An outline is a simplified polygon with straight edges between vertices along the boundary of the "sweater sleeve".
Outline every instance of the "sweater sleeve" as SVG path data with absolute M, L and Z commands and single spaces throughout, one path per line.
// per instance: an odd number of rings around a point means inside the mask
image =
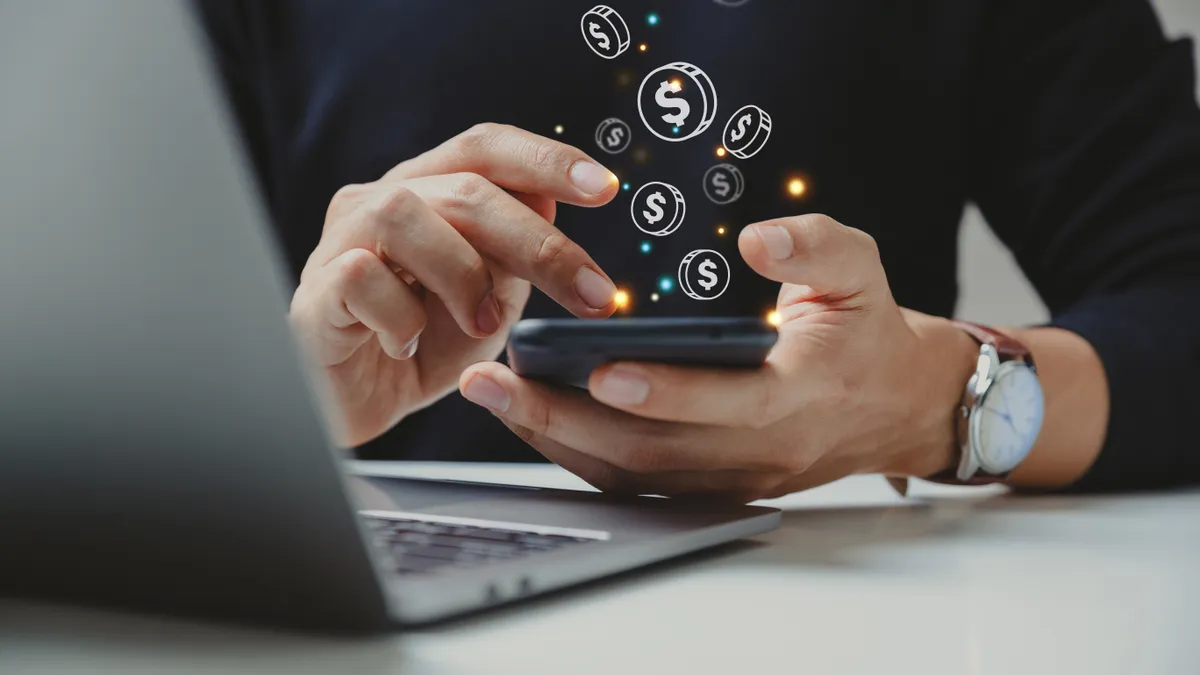
M 979 27 L 972 66 L 975 75 L 970 107 L 971 192 L 994 231 L 1008 247 L 1049 308 L 1052 325 L 1075 332 L 1094 346 L 1104 366 L 1112 405 L 1102 454 L 1076 486 L 1077 490 L 1149 489 L 1200 483 L 1200 440 L 1191 431 L 1193 417 L 1200 415 L 1200 113 L 1196 104 L 1192 43 L 1167 40 L 1147 0 L 995 0 Z

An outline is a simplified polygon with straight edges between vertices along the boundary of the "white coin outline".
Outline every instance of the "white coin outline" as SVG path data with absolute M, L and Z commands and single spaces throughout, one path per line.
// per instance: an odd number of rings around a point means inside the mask
M 720 297 L 728 288 L 732 274 L 728 261 L 720 252 L 710 249 L 697 249 L 687 254 L 680 263 L 678 274 L 680 286 L 690 298 L 702 301 L 714 300 Z M 725 270 L 725 281 L 720 291 L 710 297 L 703 296 L 692 290 L 687 274 L 693 260 L 703 254 L 711 253 L 721 260 Z
M 769 139 L 773 124 L 771 116 L 759 106 L 751 104 L 738 109 L 729 119 L 722 134 L 722 144 L 729 153 L 740 159 L 749 159 L 763 149 Z M 758 111 L 760 122 L 757 126 L 753 135 L 744 143 L 739 143 L 737 149 L 730 147 L 728 141 L 732 126 L 745 112 L 751 110 Z
M 629 48 L 631 43 L 631 36 L 628 26 L 621 15 L 614 9 L 606 5 L 600 4 L 585 12 L 581 19 L 580 26 L 585 42 L 591 51 L 601 57 L 609 60 L 617 58 Z M 597 49 L 592 43 L 592 36 L 588 33 L 587 23 L 590 16 L 607 24 L 612 30 L 618 42 L 616 52 L 611 55 L 605 54 Z
M 632 130 L 629 124 L 616 117 L 611 117 L 604 120 L 598 125 L 595 136 L 595 141 L 598 147 L 609 154 L 617 155 L 623 152 L 628 148 L 631 143 L 632 137 Z M 613 128 L 618 125 L 625 130 L 625 139 L 622 145 L 617 149 L 609 149 L 603 141 L 603 137 Z
M 703 133 L 710 127 L 716 116 L 718 102 L 716 88 L 707 74 L 697 66 L 683 61 L 677 61 L 658 67 L 646 75 L 638 89 L 637 100 L 639 116 L 648 130 L 657 137 L 668 142 L 682 142 L 695 137 Z M 648 121 L 642 103 L 643 93 L 648 82 L 657 74 L 667 69 L 676 70 L 688 77 L 700 92 L 703 105 L 701 120 L 695 129 L 683 136 L 665 135 L 657 131 Z M 711 106 L 708 99 L 710 92 L 712 97 Z
M 659 181 L 651 181 L 641 186 L 635 193 L 630 204 L 631 218 L 638 230 L 648 235 L 661 237 L 670 235 L 680 228 L 686 215 L 686 201 L 681 191 L 673 185 Z M 676 211 L 674 216 L 664 229 L 656 231 L 645 229 L 638 220 L 637 213 L 641 196 L 644 190 L 653 186 L 657 186 L 665 188 L 672 193 L 676 204 Z
M 734 165 L 727 163 L 719 163 L 709 168 L 705 173 L 702 180 L 702 186 L 704 193 L 712 203 L 719 205 L 726 205 L 734 203 L 742 196 L 745 186 L 745 181 L 744 176 L 740 169 Z M 713 195 L 710 190 L 710 178 L 713 172 L 719 169 L 729 171 L 734 178 L 735 183 L 734 188 L 733 195 L 723 199 Z

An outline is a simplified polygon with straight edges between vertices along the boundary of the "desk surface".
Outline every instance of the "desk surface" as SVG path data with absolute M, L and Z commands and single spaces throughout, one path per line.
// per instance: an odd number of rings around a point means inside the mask
M 901 501 L 878 477 L 857 477 L 769 503 L 785 510 L 782 529 L 749 541 L 518 606 L 416 632 L 364 639 L 313 637 L 119 614 L 0 602 L 0 673 L 21 673 L 340 673 L 359 675 L 402 673 L 752 673 L 756 672 L 973 674 L 977 673 L 1188 674 L 1200 673 L 1200 492 L 1150 496 L 1012 498 L 993 488 L 969 489 L 918 484 L 914 497 Z M 551 466 L 428 465 L 373 465 L 396 475 L 451 478 L 582 489 L 576 478 Z

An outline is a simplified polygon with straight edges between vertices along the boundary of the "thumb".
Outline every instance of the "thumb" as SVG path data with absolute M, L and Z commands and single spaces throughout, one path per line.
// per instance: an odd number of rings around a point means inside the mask
M 845 226 L 824 215 L 804 215 L 762 222 L 745 227 L 739 237 L 739 249 L 746 262 L 760 275 L 779 282 L 810 287 L 815 295 L 838 299 L 858 298 L 861 304 L 873 305 L 890 298 L 890 292 L 874 238 L 862 231 Z

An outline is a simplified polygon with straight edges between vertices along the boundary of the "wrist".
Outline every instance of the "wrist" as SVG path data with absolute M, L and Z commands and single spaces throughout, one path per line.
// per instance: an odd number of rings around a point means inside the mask
M 915 368 L 908 379 L 911 385 L 905 395 L 911 403 L 908 420 L 909 430 L 908 439 L 885 471 L 886 475 L 923 478 L 958 467 L 961 454 L 957 430 L 962 400 L 967 384 L 977 365 L 980 348 L 975 340 L 947 319 L 906 311 L 905 318 L 916 339 L 916 353 L 910 361 Z

